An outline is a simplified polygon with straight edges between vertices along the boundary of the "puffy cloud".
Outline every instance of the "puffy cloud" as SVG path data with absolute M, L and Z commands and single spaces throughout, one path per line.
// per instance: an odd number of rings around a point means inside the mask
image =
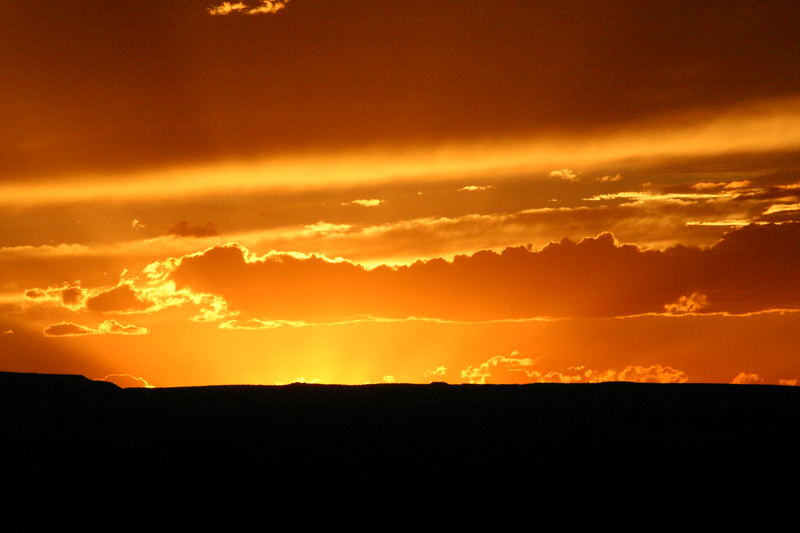
M 729 383 L 734 384 L 759 384 L 765 381 L 756 373 L 741 372 Z
M 38 288 L 29 289 L 24 292 L 24 297 L 37 303 L 46 302 L 56 303 L 72 310 L 80 309 L 86 303 L 88 291 L 80 286 L 80 281 L 73 284 L 67 283 L 60 286 L 50 287 L 42 289 Z
M 596 178 L 597 181 L 602 182 L 616 182 L 621 180 L 622 179 L 622 175 L 618 173 L 617 174 L 611 175 L 607 175 Z
M 664 310 L 669 314 L 683 314 L 697 312 L 707 307 L 708 305 L 708 299 L 704 294 L 692 293 L 693 294 L 681 296 L 677 302 L 665 305 Z
M 131 325 L 124 325 L 111 319 L 103 322 L 96 328 L 92 328 L 70 322 L 62 322 L 50 325 L 43 329 L 43 334 L 48 337 L 75 336 L 106 334 L 123 335 L 143 335 L 149 333 L 147 328 Z
M 114 320 L 108 320 L 101 323 L 97 328 L 97 332 L 103 334 L 130 335 L 143 335 L 149 333 L 149 329 L 132 325 L 124 325 Z
M 778 382 L 779 385 L 790 386 L 798 386 L 799 380 L 795 378 L 791 379 L 779 379 Z
M 583 366 L 574 366 L 564 371 L 540 371 L 534 368 L 536 363 L 533 359 L 520 357 L 519 353 L 515 351 L 508 356 L 495 356 L 475 367 L 469 366 L 461 372 L 461 378 L 471 383 L 483 384 L 488 383 L 596 383 L 612 381 L 622 381 L 656 383 L 686 383 L 688 378 L 684 371 L 658 364 L 647 366 L 630 365 L 619 371 L 611 369 L 603 371 L 588 369 Z
M 503 375 L 512 374 L 510 381 L 508 381 L 508 377 L 504 377 L 502 382 L 515 382 L 515 376 L 524 376 L 523 378 L 516 377 L 516 380 L 525 380 L 530 377 L 529 370 L 534 364 L 533 359 L 519 357 L 519 352 L 512 352 L 510 356 L 495 356 L 475 367 L 469 366 L 465 369 L 461 371 L 461 378 L 466 379 L 468 383 L 486 384 L 488 379 L 502 373 L 497 370 L 501 370 Z
M 96 334 L 97 330 L 69 322 L 61 322 L 59 323 L 50 325 L 43 329 L 43 334 L 46 336 L 75 336 Z
M 617 379 L 621 381 L 643 382 L 664 383 L 685 383 L 689 379 L 683 371 L 667 366 L 657 364 L 647 367 L 631 365 L 627 367 L 617 374 Z
M 580 180 L 579 176 L 581 173 L 568 168 L 563 168 L 550 171 L 547 178 L 554 179 L 560 179 L 566 181 L 570 181 L 575 182 Z
M 244 312 L 265 321 L 339 321 L 368 316 L 395 319 L 423 317 L 447 320 L 487 320 L 582 316 L 626 316 L 650 313 L 747 313 L 773 309 L 795 309 L 800 307 L 800 224 L 749 226 L 729 233 L 716 245 L 706 250 L 680 246 L 661 251 L 620 244 L 608 233 L 576 242 L 566 239 L 535 252 L 531 247 L 511 247 L 500 252 L 482 251 L 469 256 L 458 255 L 451 261 L 435 259 L 394 267 L 382 266 L 372 269 L 341 259 L 330 259 L 320 255 L 272 252 L 260 257 L 240 245 L 215 246 L 201 252 L 152 264 L 147 270 L 176 285 L 174 290 L 221 297 L 231 310 Z
M 447 368 L 444 366 L 440 366 L 435 369 L 431 371 L 425 373 L 431 376 L 443 376 L 447 373 Z

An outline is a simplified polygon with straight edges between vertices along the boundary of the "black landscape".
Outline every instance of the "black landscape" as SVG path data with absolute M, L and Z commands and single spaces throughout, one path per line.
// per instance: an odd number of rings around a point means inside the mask
M 284 386 L 221 386 L 127 390 L 80 376 L 0 373 L 0 414 L 4 470 L 4 509 L 137 510 L 207 510 L 237 508 L 314 511 L 391 510 L 406 513 L 424 510 L 505 511 L 604 508 L 612 512 L 700 508 L 751 509 L 755 507 L 793 505 L 799 492 L 791 483 L 800 471 L 800 388 L 787 386 L 635 383 L 498 385 L 396 384 L 353 386 L 295 384 Z

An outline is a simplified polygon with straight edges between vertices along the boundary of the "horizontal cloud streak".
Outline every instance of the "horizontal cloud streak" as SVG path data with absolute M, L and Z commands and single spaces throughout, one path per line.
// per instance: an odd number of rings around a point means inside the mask
M 460 180 L 477 177 L 483 179 L 535 173 L 545 180 L 554 166 L 565 160 L 587 171 L 616 161 L 647 158 L 652 162 L 671 157 L 702 157 L 741 152 L 755 153 L 796 148 L 800 143 L 800 97 L 770 103 L 733 109 L 713 117 L 706 117 L 688 126 L 663 127 L 656 125 L 634 131 L 622 131 L 597 138 L 509 138 L 488 143 L 460 142 L 412 149 L 399 146 L 328 154 L 275 157 L 248 164 L 218 164 L 147 171 L 108 179 L 70 181 L 67 177 L 54 182 L 12 183 L 0 185 L 0 205 L 29 205 L 96 201 L 102 199 L 165 199 L 179 195 L 196 197 L 222 194 L 241 195 L 260 190 L 297 190 L 311 188 L 342 188 L 358 184 L 392 183 L 401 180 Z
M 661 251 L 617 244 L 610 233 L 576 243 L 566 239 L 537 251 L 524 247 L 507 248 L 501 253 L 482 251 L 469 256 L 456 256 L 452 262 L 438 259 L 397 267 L 380 266 L 371 270 L 345 260 L 331 260 L 319 255 L 275 253 L 259 256 L 238 245 L 216 246 L 202 252 L 153 264 L 149 269 L 152 279 L 174 282 L 179 289 L 220 296 L 230 308 L 267 321 L 333 321 L 366 316 L 397 318 L 420 316 L 449 320 L 493 320 L 537 317 L 626 316 L 650 313 L 745 313 L 776 309 L 800 309 L 800 224 L 749 226 L 730 233 L 709 250 L 680 246 Z
M 147 328 L 131 325 L 125 325 L 113 320 L 108 320 L 101 323 L 97 328 L 93 328 L 69 322 L 62 322 L 50 325 L 44 328 L 43 335 L 50 337 L 65 337 L 108 334 L 117 335 L 144 335 L 150 332 Z

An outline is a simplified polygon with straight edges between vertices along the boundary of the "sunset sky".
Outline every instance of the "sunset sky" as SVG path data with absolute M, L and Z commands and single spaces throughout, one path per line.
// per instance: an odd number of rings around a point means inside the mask
M 800 5 L 784 1 L 483 0 L 311 0 L 219 2 L 215 0 L 69 0 L 5 0 L 0 24 L 0 371 L 73 373 L 135 387 L 231 384 L 412 382 L 491 383 L 634 381 L 799 384 L 800 374 Z

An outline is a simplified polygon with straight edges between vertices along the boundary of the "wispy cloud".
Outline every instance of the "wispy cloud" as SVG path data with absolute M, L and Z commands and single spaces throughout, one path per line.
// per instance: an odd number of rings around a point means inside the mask
M 131 325 L 124 325 L 114 320 L 108 320 L 101 323 L 97 328 L 93 328 L 70 322 L 61 322 L 47 326 L 43 331 L 44 335 L 50 337 L 63 337 L 93 335 L 109 334 L 118 335 L 143 335 L 150 332 L 147 328 Z
M 459 189 L 459 191 L 468 192 L 473 192 L 490 190 L 496 188 L 491 185 L 469 185 L 463 187 Z
M 271 14 L 278 12 L 286 7 L 290 0 L 262 0 L 259 5 L 253 6 L 240 2 L 233 3 L 226 1 L 219 5 L 208 9 L 209 15 L 220 16 L 229 15 L 233 13 L 238 13 L 250 15 Z
M 343 203 L 342 205 L 358 205 L 364 207 L 376 207 L 384 203 L 384 200 L 378 199 L 357 199 L 350 202 Z

